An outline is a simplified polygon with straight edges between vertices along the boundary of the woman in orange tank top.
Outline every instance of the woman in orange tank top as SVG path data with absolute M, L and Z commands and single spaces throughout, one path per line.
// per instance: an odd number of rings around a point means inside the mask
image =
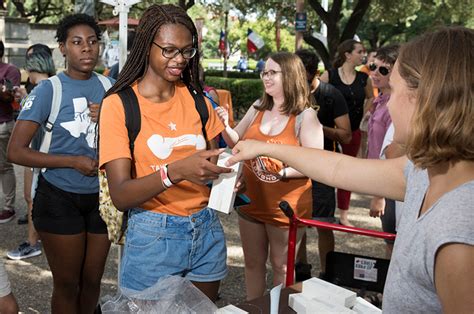
M 310 218 L 312 206 L 311 189 L 311 181 L 299 172 L 275 159 L 261 156 L 245 163 L 244 174 L 247 185 L 247 193 L 251 200 L 251 204 L 239 209 L 239 225 L 245 261 L 245 273 L 247 293 L 247 299 L 252 299 L 263 295 L 266 288 L 266 263 L 269 253 L 273 271 L 273 285 L 284 283 L 286 272 L 288 229 L 289 222 L 278 207 L 279 201 L 286 200 L 295 208 L 299 216 Z M 323 132 L 315 111 L 310 108 L 312 100 L 306 80 L 305 68 L 299 58 L 291 53 L 281 52 L 273 55 L 268 59 L 261 75 L 265 90 L 263 96 L 253 104 L 239 124 L 233 129 L 229 126 L 227 111 L 220 107 L 216 109 L 226 128 L 222 135 L 231 148 L 241 139 L 257 139 L 265 142 L 317 148 L 323 149 Z M 298 231 L 298 245 L 304 232 L 304 227 Z

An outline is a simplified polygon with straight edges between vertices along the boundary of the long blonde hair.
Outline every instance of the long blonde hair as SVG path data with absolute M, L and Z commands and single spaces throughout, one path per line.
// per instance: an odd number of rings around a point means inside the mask
M 416 109 L 411 122 L 411 130 L 407 140 L 407 154 L 417 167 L 425 168 L 443 162 L 463 160 L 474 160 L 474 110 L 472 101 L 473 97 L 474 82 L 473 77 L 474 31 L 463 27 L 450 27 L 441 29 L 435 32 L 426 34 L 406 44 L 402 48 L 398 59 L 400 75 L 406 82 L 409 88 L 416 93 Z
M 281 67 L 282 75 L 282 81 L 284 98 L 284 102 L 281 110 L 283 114 L 289 115 L 291 114 L 296 115 L 302 112 L 306 108 L 311 106 L 313 99 L 306 78 L 306 70 L 300 58 L 296 54 L 285 52 L 279 52 L 271 55 L 269 58 L 276 62 Z M 271 110 L 274 104 L 273 97 L 264 92 L 260 104 L 254 108 L 260 111 L 267 110 Z

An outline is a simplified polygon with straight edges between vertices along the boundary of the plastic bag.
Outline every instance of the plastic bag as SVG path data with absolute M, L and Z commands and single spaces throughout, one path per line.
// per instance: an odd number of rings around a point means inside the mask
M 184 313 L 188 314 L 197 313 L 213 313 L 218 310 L 214 303 L 188 280 L 182 277 L 176 276 L 164 276 L 155 285 L 142 291 L 138 291 L 122 288 L 115 297 L 106 296 L 102 299 L 101 306 L 102 313 Z

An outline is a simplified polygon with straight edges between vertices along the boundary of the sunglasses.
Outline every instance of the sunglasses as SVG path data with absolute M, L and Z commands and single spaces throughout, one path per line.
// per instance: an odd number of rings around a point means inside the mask
M 376 71 L 378 68 L 379 73 L 384 76 L 388 75 L 390 73 L 390 69 L 384 66 L 376 67 L 378 66 L 374 64 L 376 63 L 371 63 L 369 66 L 369 70 L 372 71 Z

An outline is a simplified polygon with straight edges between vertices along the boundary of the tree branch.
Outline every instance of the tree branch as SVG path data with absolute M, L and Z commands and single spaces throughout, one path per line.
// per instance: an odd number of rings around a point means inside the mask
M 305 32 L 303 36 L 304 41 L 310 45 L 315 49 L 317 53 L 320 57 L 323 62 L 326 69 L 330 68 L 330 59 L 329 54 L 326 48 L 322 42 L 318 39 L 314 37 L 308 32 Z
M 344 28 L 340 41 L 341 42 L 347 39 L 352 39 L 357 31 L 358 27 L 362 20 L 369 7 L 371 0 L 358 0 L 356 5 L 347 23 Z
M 342 0 L 334 0 L 330 11 L 330 15 L 336 20 L 340 20 L 340 16 L 342 7 Z
M 310 0 L 308 1 L 311 6 L 316 12 L 317 14 L 325 24 L 327 24 L 329 20 L 329 13 L 326 11 L 324 9 L 319 2 L 320 1 L 314 0 Z

